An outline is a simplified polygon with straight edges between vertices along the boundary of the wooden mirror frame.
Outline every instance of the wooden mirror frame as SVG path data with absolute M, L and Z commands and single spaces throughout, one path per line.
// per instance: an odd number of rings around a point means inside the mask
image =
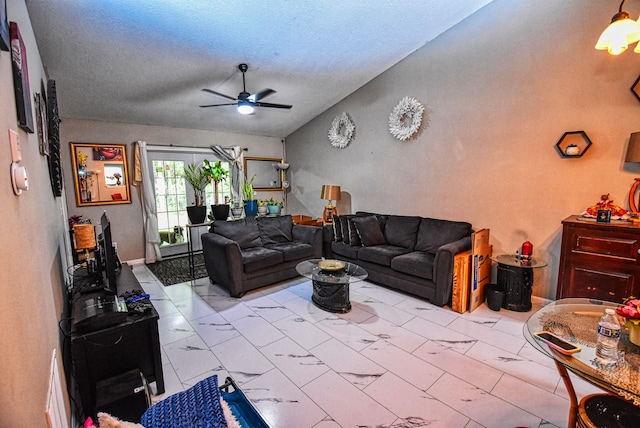
M 126 145 L 118 144 L 74 143 L 70 142 L 71 159 L 75 188 L 76 202 L 78 207 L 87 206 L 122 204 L 131 203 L 130 186 L 128 174 L 127 149 Z M 107 177 L 104 172 L 105 168 L 121 170 L 120 177 L 113 174 Z
M 275 168 L 274 164 L 282 164 L 284 159 L 278 158 L 248 157 L 244 157 L 244 169 L 245 179 L 251 179 L 254 175 L 256 176 L 253 183 L 254 190 L 259 191 L 281 191 L 285 188 L 283 186 L 284 178 L 284 171 Z

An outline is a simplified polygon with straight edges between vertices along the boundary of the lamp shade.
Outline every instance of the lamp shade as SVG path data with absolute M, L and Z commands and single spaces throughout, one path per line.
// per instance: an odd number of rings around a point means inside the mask
M 334 185 L 323 185 L 322 188 L 321 195 L 321 199 L 332 201 L 332 200 L 336 200 L 336 201 L 341 199 L 340 192 L 340 186 Z
M 607 50 L 610 55 L 618 55 L 625 51 L 629 45 L 640 41 L 640 24 L 634 20 L 630 19 L 628 13 L 621 11 L 613 17 L 612 21 L 606 29 L 604 30 L 596 44 L 595 48 L 599 50 Z M 636 46 L 636 53 L 638 51 Z
M 631 134 L 630 136 L 625 159 L 625 162 L 640 162 L 640 132 L 636 132 Z
M 73 226 L 75 241 L 76 250 L 92 249 L 96 247 L 95 233 L 93 224 L 77 224 Z

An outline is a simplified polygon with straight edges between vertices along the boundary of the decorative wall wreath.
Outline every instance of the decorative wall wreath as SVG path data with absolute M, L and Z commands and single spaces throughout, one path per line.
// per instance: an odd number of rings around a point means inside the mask
M 328 137 L 333 147 L 344 148 L 353 140 L 355 133 L 355 124 L 346 112 L 344 112 L 339 116 L 335 117 L 329 130 Z
M 421 125 L 425 108 L 417 99 L 406 96 L 394 108 L 389 117 L 389 130 L 393 136 L 402 141 L 408 140 L 417 133 Z

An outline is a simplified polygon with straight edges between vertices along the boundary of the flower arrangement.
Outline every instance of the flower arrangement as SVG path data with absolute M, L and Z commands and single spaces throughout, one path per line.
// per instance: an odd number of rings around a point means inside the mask
M 80 169 L 84 169 L 86 167 L 87 155 L 81 151 L 79 149 L 77 154 L 78 160 L 78 165 Z
M 625 318 L 628 328 L 630 323 L 636 325 L 640 325 L 640 299 L 638 299 L 633 296 L 624 299 L 624 305 L 620 306 L 616 309 L 616 313 Z

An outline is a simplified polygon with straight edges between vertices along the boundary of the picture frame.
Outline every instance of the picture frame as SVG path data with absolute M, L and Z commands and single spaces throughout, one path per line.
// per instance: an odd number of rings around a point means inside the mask
M 10 34 L 8 21 L 7 14 L 7 9 L 6 0 L 0 0 L 0 50 L 6 51 L 10 51 Z
M 611 219 L 611 210 L 598 210 L 597 213 L 597 220 L 595 220 L 599 223 L 610 223 Z
M 25 131 L 29 133 L 34 133 L 33 116 L 29 83 L 26 49 L 19 31 L 18 24 L 14 22 L 10 22 L 10 32 L 12 59 L 12 65 L 15 97 L 16 101 L 16 109 L 18 120 L 18 126 Z
M 640 76 L 639 76 L 634 83 L 631 88 L 631 90 L 639 102 L 640 102 Z
M 37 116 L 36 117 L 37 129 L 40 153 L 43 156 L 49 156 L 48 128 L 46 105 L 46 102 L 44 97 L 40 93 L 36 93 L 34 96 L 36 111 Z

